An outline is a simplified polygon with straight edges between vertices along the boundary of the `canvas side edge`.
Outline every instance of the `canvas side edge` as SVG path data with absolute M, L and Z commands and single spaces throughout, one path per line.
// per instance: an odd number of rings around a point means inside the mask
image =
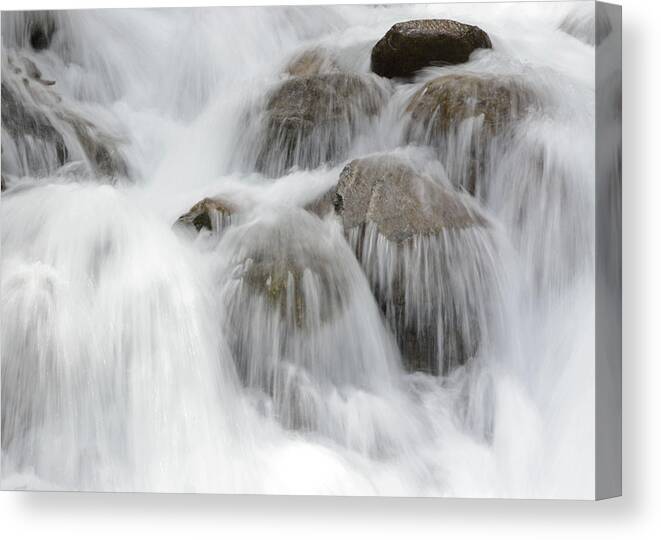
M 596 1 L 595 6 L 595 186 L 595 407 L 595 500 L 617 497 L 622 494 L 622 331 L 622 183 L 622 29 L 621 6 Z

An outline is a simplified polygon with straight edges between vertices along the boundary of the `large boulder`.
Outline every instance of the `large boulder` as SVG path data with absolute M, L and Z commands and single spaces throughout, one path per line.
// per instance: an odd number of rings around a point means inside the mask
M 341 173 L 334 207 L 342 220 L 348 240 L 364 270 L 377 300 L 396 337 L 407 368 L 437 374 L 445 374 L 474 357 L 480 348 L 489 342 L 491 315 L 499 271 L 494 262 L 494 235 L 486 219 L 468 198 L 416 172 L 412 166 L 398 158 L 386 156 L 376 156 L 351 162 Z
M 429 66 L 439 66 L 467 62 L 471 53 L 476 49 L 493 47 L 488 35 L 478 27 L 446 19 L 429 19 L 427 20 L 414 20 L 395 24 L 373 48 L 371 55 L 371 68 L 374 73 L 388 78 L 412 76 L 419 69 Z
M 436 234 L 445 229 L 463 228 L 481 224 L 483 219 L 461 200 L 455 193 L 426 177 L 419 175 L 406 163 L 395 158 L 379 156 L 351 161 L 341 172 L 334 203 L 336 210 L 342 217 L 344 226 L 349 229 L 370 223 L 374 224 L 379 233 L 390 241 L 401 242 L 414 236 Z
M 450 178 L 474 195 L 485 170 L 485 163 L 489 157 L 488 152 L 495 142 L 508 136 L 510 127 L 534 108 L 536 102 L 534 93 L 516 77 L 482 75 L 463 73 L 441 76 L 426 83 L 411 99 L 407 107 L 409 118 L 405 133 L 406 141 L 431 146 L 439 150 L 441 161 L 447 166 Z
M 315 168 L 323 164 L 334 164 L 345 157 L 354 138 L 362 126 L 379 113 L 387 97 L 387 90 L 374 77 L 356 74 L 332 73 L 328 74 L 289 78 L 268 96 L 262 120 L 261 131 L 256 163 L 257 170 L 269 176 L 278 177 L 292 167 Z
M 227 333 L 240 376 L 246 386 L 267 396 L 276 418 L 288 428 L 313 430 L 345 425 L 345 418 L 317 422 L 321 418 L 344 413 L 344 409 L 329 404 L 343 399 L 333 389 L 359 388 L 365 391 L 381 391 L 389 387 L 396 360 L 387 334 L 380 324 L 380 317 L 356 260 L 341 234 L 301 209 L 279 208 L 274 212 L 263 211 L 253 219 L 227 231 L 218 247 L 228 262 L 221 301 L 227 312 Z M 342 429 L 325 433 L 346 443 Z

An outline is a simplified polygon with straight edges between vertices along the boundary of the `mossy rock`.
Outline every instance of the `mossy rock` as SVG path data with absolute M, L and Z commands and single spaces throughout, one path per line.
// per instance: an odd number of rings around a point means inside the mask
M 310 230 L 316 230 L 322 226 L 303 210 L 295 209 L 292 213 L 277 217 L 274 221 L 263 222 L 251 226 L 242 238 L 242 242 L 247 248 L 241 252 L 237 276 L 242 281 L 245 293 L 265 299 L 268 305 L 278 313 L 279 319 L 287 326 L 305 331 L 308 319 L 315 324 L 323 324 L 334 319 L 343 308 L 349 286 L 345 269 L 339 267 L 333 259 L 333 250 L 319 239 L 319 234 L 309 234 Z M 319 300 L 311 303 L 306 291 L 310 291 Z

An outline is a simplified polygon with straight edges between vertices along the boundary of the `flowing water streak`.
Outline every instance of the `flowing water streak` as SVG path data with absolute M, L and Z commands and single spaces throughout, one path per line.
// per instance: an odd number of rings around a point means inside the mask
M 593 219 L 590 112 L 594 100 L 593 49 L 556 29 L 567 6 L 521 4 L 366 7 L 82 11 L 57 13 L 58 32 L 50 48 L 36 53 L 27 45 L 24 15 L 2 14 L 3 55 L 24 56 L 34 62 L 68 108 L 111 134 L 131 180 L 114 177 L 115 187 L 98 185 L 101 176 L 89 174 L 91 161 L 56 117 L 57 131 L 69 135 L 70 159 L 88 166 L 85 171 L 61 164 L 54 146 L 40 149 L 45 162 L 23 160 L 16 140 L 3 126 L 3 172 L 10 188 L 2 196 L 2 486 L 80 489 L 484 496 L 592 496 L 592 459 L 594 299 L 592 293 Z M 475 362 L 443 377 L 404 373 L 394 340 L 368 289 L 375 276 L 361 272 L 335 218 L 306 216 L 300 208 L 335 184 L 342 167 L 295 171 L 276 180 L 245 170 L 260 148 L 245 120 L 284 79 L 283 68 L 292 56 L 314 45 L 333 50 L 341 68 L 368 78 L 370 48 L 394 22 L 423 17 L 449 17 L 482 26 L 493 38 L 495 50 L 478 52 L 464 69 L 494 75 L 515 73 L 535 89 L 545 112 L 516 134 L 509 152 L 490 161 L 486 170 L 494 181 L 479 197 L 507 247 L 473 239 L 502 275 L 490 276 L 469 294 L 478 295 L 488 281 L 508 301 L 500 316 L 483 310 L 477 316 L 494 322 L 493 342 L 512 345 L 481 349 Z M 344 160 L 405 145 L 406 102 L 426 81 L 447 71 L 432 67 L 412 83 L 382 86 L 392 93 L 377 117 L 354 121 Z M 246 289 L 245 263 L 259 252 L 279 253 L 282 247 L 304 263 L 301 273 L 287 273 L 283 305 Z M 224 194 L 253 211 L 231 218 L 231 226 L 191 239 L 171 229 L 172 223 L 203 197 Z M 466 162 L 451 155 L 446 171 L 466 171 Z M 321 306 L 323 293 L 337 299 L 328 315 Z M 285 242 L 273 241 L 272 229 L 287 231 Z M 436 256 L 434 241 L 416 240 Z M 301 324 L 314 327 L 313 340 L 303 334 Z M 535 158 L 547 157 L 540 177 Z M 296 306 L 296 290 L 306 301 L 302 309 Z M 430 170 L 438 167 L 437 155 L 426 162 Z

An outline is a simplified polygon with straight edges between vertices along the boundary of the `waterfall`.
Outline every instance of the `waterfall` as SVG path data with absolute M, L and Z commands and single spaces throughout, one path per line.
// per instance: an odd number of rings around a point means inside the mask
M 592 497 L 594 488 L 594 47 L 558 28 L 570 5 L 427 5 L 160 9 L 2 13 L 2 200 L 1 204 L 2 486 L 8 489 L 450 496 Z M 490 36 L 494 48 L 476 51 L 465 65 L 425 67 L 409 80 L 384 79 L 370 72 L 370 49 L 394 23 L 421 18 L 450 18 L 481 26 Z M 442 111 L 426 115 L 435 91 L 449 96 Z

